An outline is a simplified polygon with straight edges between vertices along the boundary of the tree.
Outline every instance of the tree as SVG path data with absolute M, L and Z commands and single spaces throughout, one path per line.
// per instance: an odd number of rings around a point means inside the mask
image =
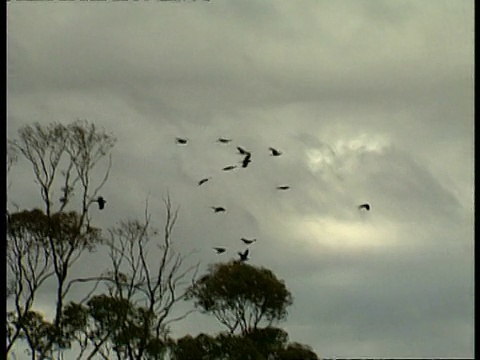
M 220 333 L 214 337 L 206 334 L 200 334 L 196 337 L 187 335 L 177 340 L 172 347 L 171 356 L 172 360 L 208 359 L 209 360 L 314 360 L 318 360 L 318 357 L 309 346 L 294 342 L 288 343 L 288 334 L 283 330 L 278 328 L 268 327 L 267 328 L 255 329 L 244 335 L 240 334 Z
M 242 359 L 263 360 L 291 360 L 295 359 L 314 360 L 318 359 L 315 353 L 306 345 L 288 342 L 288 335 L 284 330 L 271 326 L 275 323 L 285 319 L 287 315 L 287 307 L 293 303 L 292 296 L 283 281 L 278 279 L 271 270 L 261 267 L 255 267 L 239 261 L 235 261 L 227 263 L 219 263 L 210 266 L 206 274 L 201 277 L 188 288 L 186 300 L 193 300 L 195 308 L 199 309 L 204 313 L 213 315 L 219 322 L 227 328 L 227 332 L 218 334 L 215 338 L 205 336 L 194 338 L 188 336 L 177 341 L 173 358 L 179 360 L 187 358 L 189 351 L 198 359 L 221 360 L 238 360 Z
M 172 356 L 173 360 L 189 360 L 193 359 L 224 360 L 266 360 L 257 349 L 254 342 L 250 339 L 243 336 L 224 333 L 221 333 L 214 337 L 204 334 L 200 334 L 195 338 L 190 335 L 185 336 L 177 340 L 172 348 Z
M 191 283 L 195 276 L 198 264 L 187 265 L 186 261 L 190 254 L 183 255 L 173 248 L 172 234 L 178 215 L 178 208 L 173 210 L 169 195 L 164 200 L 166 212 L 162 240 L 154 245 L 161 251 L 154 253 L 149 245 L 159 237 L 159 231 L 152 226 L 147 203 L 144 222 L 137 220 L 120 221 L 119 225 L 109 230 L 110 238 L 105 241 L 111 260 L 111 268 L 100 277 L 107 285 L 107 293 L 93 297 L 84 308 L 83 304 L 69 303 L 72 323 L 87 314 L 82 326 L 72 326 L 72 334 L 84 353 L 89 345 L 94 347 L 89 356 L 97 354 L 109 359 L 111 352 L 121 359 L 154 359 L 161 358 L 167 350 L 169 342 L 168 336 L 168 325 L 172 322 L 185 318 L 191 310 L 175 318 L 169 316 L 175 304 L 182 300 L 185 294 L 185 286 Z
M 174 360 L 208 359 L 209 358 L 214 359 L 215 356 L 219 356 L 220 352 L 220 343 L 213 337 L 203 333 L 194 338 L 190 335 L 187 335 L 175 341 L 172 347 L 172 356 Z
M 44 205 L 44 211 L 39 210 L 9 214 L 8 231 L 7 261 L 9 266 L 8 278 L 10 286 L 9 295 L 14 298 L 15 310 L 9 313 L 7 355 L 18 338 L 26 338 L 34 360 L 37 352 L 41 360 L 50 354 L 55 343 L 61 348 L 67 344 L 59 344 L 62 322 L 62 316 L 65 298 L 75 280 L 69 280 L 69 270 L 85 252 L 93 251 L 100 242 L 101 238 L 98 230 L 90 226 L 89 208 L 97 194 L 107 180 L 111 164 L 111 156 L 101 181 L 94 187 L 92 179 L 93 171 L 114 145 L 116 141 L 114 137 L 98 130 L 94 124 L 86 121 L 77 121 L 67 125 L 55 123 L 44 126 L 37 123 L 19 128 L 19 138 L 8 142 L 12 156 L 21 155 L 32 165 L 35 183 L 39 187 L 41 199 Z M 56 336 L 50 336 L 41 349 L 32 347 L 34 342 L 24 318 L 32 313 L 33 299 L 44 281 L 51 276 L 56 279 L 56 313 L 52 324 L 45 324 L 55 329 Z M 72 206 L 76 189 L 80 191 L 78 211 L 65 211 L 68 206 Z M 62 195 L 58 203 L 54 202 L 55 190 L 59 188 Z M 37 314 L 37 324 L 43 317 Z
M 66 252 L 72 248 L 71 242 L 75 242 L 75 248 L 80 251 L 93 246 L 99 241 L 100 230 L 91 227 L 81 235 L 77 235 L 78 216 L 75 212 L 65 213 L 54 213 L 50 218 L 45 215 L 42 210 L 36 209 L 27 212 L 27 210 L 10 215 L 7 232 L 7 267 L 11 279 L 8 293 L 13 297 L 14 310 L 7 313 L 9 329 L 7 339 L 7 354 L 18 338 L 25 338 L 32 352 L 47 353 L 48 343 L 47 337 L 54 338 L 53 324 L 46 322 L 41 314 L 35 313 L 32 309 L 35 296 L 42 284 L 55 274 L 52 264 L 53 258 L 50 246 L 49 239 L 57 256 L 62 259 L 66 256 Z M 38 329 L 51 328 L 49 332 Z
M 65 308 L 64 318 L 67 325 L 65 334 L 78 341 L 81 351 L 77 358 L 79 359 L 83 357 L 90 359 L 97 355 L 105 359 L 111 359 L 114 353 L 119 359 L 162 359 L 168 349 L 167 342 L 157 337 L 151 330 L 157 316 L 144 307 L 136 305 L 129 300 L 112 297 L 105 294 L 92 296 L 85 306 L 80 304 L 70 303 Z M 91 351 L 87 353 L 89 346 Z
M 318 360 L 318 357 L 309 346 L 295 342 L 290 344 L 286 348 L 279 351 L 277 359 L 280 360 Z
M 276 356 L 288 344 L 288 334 L 283 330 L 279 328 L 271 327 L 267 327 L 262 329 L 253 329 L 248 332 L 244 337 L 247 338 L 253 343 L 260 354 L 266 359 L 270 356 Z
M 220 323 L 227 327 L 228 331 L 232 334 L 238 329 L 244 334 L 251 329 L 256 329 L 262 321 L 269 327 L 276 322 L 284 319 L 287 314 L 286 308 L 293 303 L 291 294 L 287 289 L 283 281 L 278 280 L 272 272 L 265 268 L 257 268 L 241 262 L 232 262 L 215 264 L 209 268 L 209 272 L 203 276 L 190 287 L 187 293 L 187 299 L 193 299 L 195 308 L 199 308 L 205 313 L 212 313 Z

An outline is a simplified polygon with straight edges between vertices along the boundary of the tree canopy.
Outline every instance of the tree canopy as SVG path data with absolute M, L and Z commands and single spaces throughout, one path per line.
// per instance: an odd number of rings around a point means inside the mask
M 238 327 L 243 334 L 252 329 L 256 329 L 262 321 L 270 325 L 285 318 L 287 314 L 286 308 L 293 303 L 291 294 L 286 287 L 283 281 L 277 279 L 273 272 L 265 268 L 257 268 L 243 262 L 234 261 L 229 263 L 220 263 L 210 266 L 208 273 L 204 275 L 190 287 L 187 293 L 187 299 L 194 299 L 194 305 L 204 312 L 213 314 L 221 324 L 227 327 L 230 333 L 234 333 Z

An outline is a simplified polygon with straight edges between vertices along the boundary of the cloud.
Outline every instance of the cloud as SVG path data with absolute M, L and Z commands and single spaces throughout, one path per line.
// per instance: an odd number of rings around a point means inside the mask
M 287 285 L 296 300 L 284 325 L 292 340 L 312 345 L 322 357 L 471 357 L 473 353 L 473 15 L 473 2 L 441 1 L 427 3 L 412 1 L 389 2 L 370 0 L 352 1 L 252 2 L 130 2 L 114 4 L 68 3 L 8 3 L 8 138 L 14 138 L 19 127 L 36 121 L 68 123 L 78 118 L 91 120 L 118 138 L 109 180 L 101 194 L 108 200 L 105 211 L 94 213 L 94 222 L 105 229 L 125 218 L 143 218 L 147 198 L 154 225 L 162 229 L 164 220 L 163 198 L 169 191 L 174 206 L 179 206 L 179 220 L 174 232 L 175 245 L 183 252 L 195 251 L 191 261 L 201 260 L 201 270 L 211 262 L 229 260 L 245 247 L 239 237 L 255 237 L 259 240 L 251 246 L 250 263 L 272 269 Z M 21 159 L 9 175 L 8 200 L 28 209 L 42 204 L 28 163 Z M 219 329 L 214 321 L 198 314 L 174 326 L 176 334 Z M 102 251 L 85 257 L 71 274 L 77 276 L 103 269 L 106 254 Z M 235 146 L 242 146 L 253 153 L 249 168 L 225 172 L 220 169 L 242 161 Z M 37 305 L 48 313 L 52 285 L 47 286 Z M 216 256 L 211 246 L 227 246 L 226 256 Z M 177 146 L 173 140 L 178 136 L 189 138 L 187 146 Z M 226 214 L 213 214 L 212 205 L 226 206 Z M 234 139 L 229 145 L 215 143 L 220 135 Z M 366 202 L 372 204 L 369 212 L 359 211 L 356 205 Z M 280 157 L 269 156 L 270 145 L 283 151 Z M 212 180 L 198 188 L 197 181 L 209 175 Z M 275 186 L 289 184 L 291 189 L 280 193 Z

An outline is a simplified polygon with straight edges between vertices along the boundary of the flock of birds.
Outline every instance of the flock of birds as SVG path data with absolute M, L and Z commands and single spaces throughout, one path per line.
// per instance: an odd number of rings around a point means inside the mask
M 252 153 L 241 146 L 236 146 L 237 153 L 243 156 L 243 159 L 238 164 L 226 166 L 221 169 L 224 171 L 231 171 L 239 167 L 243 168 L 247 168 L 252 161 Z M 238 262 L 244 262 L 249 260 L 249 247 L 242 252 L 237 252 L 239 257 Z M 271 147 L 268 148 L 271 156 L 277 157 L 282 155 L 282 151 Z M 256 238 L 248 239 L 243 236 L 240 240 L 247 246 L 252 244 L 258 240 Z M 176 137 L 175 142 L 179 145 L 187 145 L 189 139 Z M 216 213 L 221 213 L 227 210 L 222 206 L 211 206 L 211 209 Z M 217 254 L 225 254 L 228 248 L 222 247 L 213 247 Z M 228 144 L 232 142 L 232 139 L 221 137 L 216 142 L 223 144 Z M 211 180 L 211 176 L 198 180 L 198 186 L 200 186 Z M 280 185 L 275 188 L 278 190 L 290 190 L 290 185 Z
M 247 168 L 249 164 L 252 160 L 251 159 L 252 153 L 239 146 L 236 146 L 237 150 L 240 155 L 244 155 L 243 159 L 240 163 L 242 168 Z M 275 148 L 269 147 L 269 150 L 272 156 L 279 156 L 283 153 Z M 182 138 L 176 138 L 176 143 L 180 145 L 185 145 L 188 143 L 188 139 Z M 239 165 L 229 165 L 221 169 L 224 171 L 230 171 L 236 169 Z M 225 144 L 231 143 L 232 139 L 222 138 L 218 138 L 217 142 Z M 277 190 L 286 190 L 290 189 L 290 186 L 286 185 L 277 186 Z M 199 186 L 212 179 L 210 177 L 199 180 L 198 185 Z M 221 207 L 212 207 L 215 212 L 226 211 Z
M 245 156 L 240 163 L 241 168 L 247 168 L 251 161 L 251 152 L 239 146 L 236 146 L 238 154 Z M 239 256 L 238 262 L 244 262 L 249 260 L 249 247 L 242 252 L 236 252 Z M 99 210 L 103 210 L 107 201 L 101 196 L 91 201 L 98 203 Z M 268 148 L 271 156 L 277 157 L 282 155 L 282 152 L 272 147 Z M 257 238 L 251 239 L 241 237 L 240 239 L 244 244 L 248 246 L 256 242 Z M 187 145 L 189 139 L 176 137 L 175 142 L 179 145 Z M 211 209 L 216 213 L 221 213 L 227 210 L 221 206 L 211 206 Z M 370 203 L 364 203 L 359 205 L 357 209 L 362 210 L 370 211 Z M 226 252 L 228 248 L 222 247 L 213 247 L 217 254 L 222 254 Z M 233 140 L 221 137 L 217 139 L 217 143 L 228 144 Z M 221 169 L 224 171 L 230 171 L 236 169 L 240 165 L 230 165 Z M 198 186 L 200 186 L 211 180 L 211 176 L 198 180 Z M 290 185 L 280 185 L 275 188 L 278 190 L 290 190 Z

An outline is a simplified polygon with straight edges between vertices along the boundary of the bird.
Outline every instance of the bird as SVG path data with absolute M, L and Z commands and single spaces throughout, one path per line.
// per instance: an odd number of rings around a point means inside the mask
M 269 149 L 271 153 L 272 156 L 279 156 L 283 153 L 271 147 L 269 147 Z
M 229 165 L 231 166 L 227 166 L 222 169 L 224 171 L 229 171 L 234 169 L 238 167 L 235 165 Z
M 245 253 L 238 252 L 238 254 L 240 257 L 239 261 L 242 262 L 247 261 L 248 259 L 248 257 L 249 249 L 247 249 L 243 252 Z
M 212 248 L 217 251 L 215 252 L 218 254 L 224 253 L 226 250 L 226 248 L 222 247 L 216 247 Z
M 243 237 L 241 239 L 244 243 L 248 245 L 254 243 L 252 242 L 256 242 L 256 239 L 247 239 Z
M 276 189 L 281 190 L 286 190 L 290 189 L 290 186 L 286 185 L 281 185 L 283 186 L 277 186 Z
M 246 150 L 239 146 L 237 146 L 237 149 L 240 154 L 245 155 L 249 154 L 250 152 Z
M 226 209 L 220 206 L 217 207 L 215 206 L 210 207 L 213 209 L 215 213 L 224 212 L 226 211 Z
M 251 161 L 251 155 L 249 152 L 242 161 L 242 167 L 245 168 L 246 168 Z
M 183 145 L 187 144 L 188 140 L 184 138 L 182 138 L 176 137 L 176 143 L 179 144 Z
M 95 200 L 93 201 L 98 203 L 100 211 L 101 210 L 103 210 L 106 202 L 108 202 L 101 196 L 100 196 Z
M 198 183 L 198 187 L 199 186 L 203 184 L 211 179 L 211 177 L 207 177 L 209 178 L 205 178 L 201 179 Z
M 370 205 L 367 203 L 365 203 L 360 205 L 359 204 L 358 209 L 360 209 L 360 210 L 364 208 L 365 209 L 368 211 L 370 210 Z
M 220 137 L 220 138 L 217 139 L 217 143 L 218 142 L 226 144 L 231 142 L 233 140 L 229 139 Z

